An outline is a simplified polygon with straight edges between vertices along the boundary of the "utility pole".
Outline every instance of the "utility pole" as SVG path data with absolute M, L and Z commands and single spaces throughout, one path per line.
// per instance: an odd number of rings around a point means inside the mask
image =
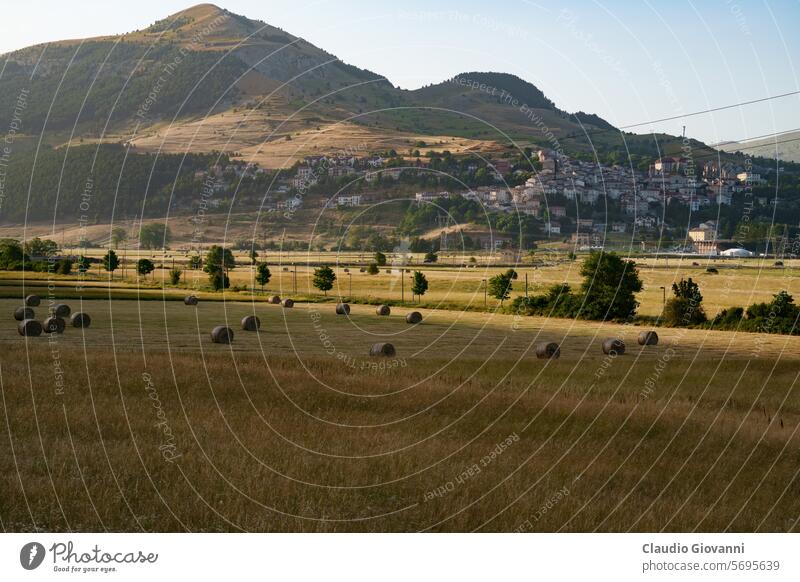
M 484 307 L 488 306 L 487 305 L 487 290 L 488 292 L 486 279 L 485 278 L 481 280 L 484 288 Z
M 666 287 L 664 286 L 659 286 L 662 291 L 662 317 L 664 313 L 666 305 Z
M 296 296 L 297 292 L 297 266 L 295 262 L 293 265 L 294 268 L 293 273 L 293 292 Z
M 352 301 L 352 273 L 348 272 L 349 282 L 349 297 Z
M 404 281 L 405 269 L 401 269 L 401 302 L 405 303 L 404 302 Z
M 525 294 L 526 300 L 528 297 L 528 275 L 526 271 L 525 276 Z

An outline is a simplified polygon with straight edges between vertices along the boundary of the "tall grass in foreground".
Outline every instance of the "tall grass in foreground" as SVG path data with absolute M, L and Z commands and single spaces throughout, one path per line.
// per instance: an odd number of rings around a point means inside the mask
M 528 361 L 512 367 L 507 360 L 420 360 L 384 371 L 360 370 L 326 357 L 308 357 L 301 366 L 293 355 L 216 351 L 205 354 L 95 350 L 85 357 L 81 349 L 65 346 L 58 354 L 64 389 L 57 384 L 52 356 L 45 342 L 3 348 L 0 411 L 0 523 L 5 531 L 420 531 L 630 531 L 787 531 L 800 513 L 798 462 L 800 403 L 795 386 L 796 363 L 674 359 L 655 376 L 656 361 L 623 357 L 609 362 L 592 358 L 580 367 L 569 361 Z

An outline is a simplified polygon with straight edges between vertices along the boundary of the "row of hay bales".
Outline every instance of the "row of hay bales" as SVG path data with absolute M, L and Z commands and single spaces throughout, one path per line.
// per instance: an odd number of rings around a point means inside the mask
M 68 319 L 71 326 L 78 328 L 88 328 L 91 323 L 91 317 L 86 313 L 79 312 L 73 313 L 67 304 L 55 304 L 50 310 L 50 315 L 41 322 L 36 319 L 34 308 L 40 306 L 42 300 L 36 295 L 28 295 L 25 299 L 25 305 L 14 310 L 14 318 L 19 322 L 17 328 L 19 335 L 27 337 L 36 337 L 46 333 L 64 333 L 67 326 L 66 320 Z
M 536 357 L 540 359 L 556 359 L 560 357 L 560 345 L 554 342 L 546 342 L 535 345 L 535 351 Z M 607 338 L 601 343 L 602 352 L 606 355 L 617 356 L 625 354 L 626 346 L 624 341 L 618 338 Z M 657 345 L 659 340 L 658 335 L 654 330 L 640 332 L 637 338 L 638 345 L 646 346 Z
M 423 318 L 420 312 L 415 311 L 407 314 L 405 319 L 408 324 L 420 324 Z M 350 315 L 350 305 L 346 303 L 340 303 L 336 305 L 335 311 L 337 315 Z M 391 308 L 387 305 L 380 305 L 376 307 L 376 315 L 381 316 L 389 316 L 391 313 Z
M 277 295 L 273 295 L 268 299 L 267 303 L 274 304 L 279 304 L 286 308 L 290 308 L 294 307 L 294 300 L 287 298 L 282 299 Z M 190 306 L 197 306 L 199 302 L 198 298 L 194 295 L 189 295 L 184 298 L 184 304 Z

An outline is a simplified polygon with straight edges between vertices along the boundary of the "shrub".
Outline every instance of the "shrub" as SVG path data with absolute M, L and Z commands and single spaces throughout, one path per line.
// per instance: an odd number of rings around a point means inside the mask
M 180 281 L 182 273 L 180 269 L 175 268 L 170 270 L 169 275 L 170 285 L 178 285 Z
M 60 275 L 68 275 L 71 273 L 73 264 L 72 260 L 64 258 L 57 261 L 55 265 L 55 272 Z

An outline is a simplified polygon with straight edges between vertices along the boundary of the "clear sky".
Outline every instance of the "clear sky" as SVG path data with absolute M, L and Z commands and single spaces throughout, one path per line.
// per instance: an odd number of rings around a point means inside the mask
M 796 0 L 758 1 L 753 0 L 587 1 L 552 2 L 520 0 L 371 1 L 361 0 L 219 0 L 218 6 L 266 22 L 302 37 L 351 64 L 380 73 L 402 88 L 415 88 L 473 70 L 511 72 L 539 86 L 561 109 L 598 113 L 617 127 L 800 90 L 800 2 Z M 119 33 L 137 29 L 194 4 L 185 0 L 138 0 L 134 2 L 43 0 L 21 3 L 2 0 L 3 31 L 0 35 L 0 53 L 45 41 Z M 678 134 L 685 122 L 688 135 L 713 143 L 800 128 L 800 95 L 636 129 L 639 133 L 655 130 Z

